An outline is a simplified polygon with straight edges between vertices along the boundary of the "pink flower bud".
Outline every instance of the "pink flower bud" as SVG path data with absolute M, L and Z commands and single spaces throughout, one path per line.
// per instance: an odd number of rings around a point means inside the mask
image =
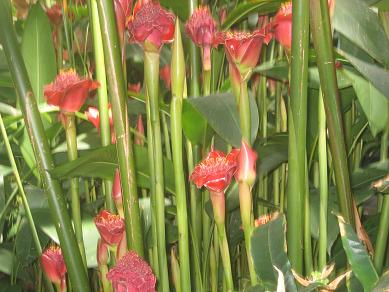
M 235 175 L 236 178 L 238 182 L 244 182 L 251 186 L 254 184 L 256 176 L 256 162 L 257 156 L 256 152 L 252 150 L 248 144 L 243 140 L 242 139 L 242 144 L 239 155 L 238 160 L 238 169 Z
M 137 124 L 137 130 L 139 134 L 144 136 L 145 132 L 143 123 L 142 116 L 141 114 L 138 115 Z M 144 138 L 137 135 L 135 135 L 135 139 L 134 143 L 137 145 L 143 146 L 144 144 Z

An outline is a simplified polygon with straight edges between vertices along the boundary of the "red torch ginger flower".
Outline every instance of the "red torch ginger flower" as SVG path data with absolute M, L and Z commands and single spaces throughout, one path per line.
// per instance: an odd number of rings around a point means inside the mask
M 58 26 L 62 23 L 62 10 L 61 6 L 57 3 L 48 8 L 47 7 L 46 13 L 50 21 L 53 25 Z
M 60 285 L 62 291 L 64 291 L 66 287 L 66 282 L 65 277 L 66 271 L 66 267 L 62 253 L 61 248 L 58 246 L 53 244 L 48 247 L 41 255 L 41 263 L 44 270 L 48 278 L 51 282 L 55 284 Z
M 170 89 L 171 85 L 171 72 L 170 65 L 168 64 L 164 66 L 160 69 L 160 77 L 163 81 L 167 89 Z
M 242 141 L 242 145 L 240 151 L 239 150 L 238 163 L 238 169 L 235 175 L 237 181 L 240 182 L 245 182 L 249 184 L 251 186 L 254 184 L 256 176 L 256 162 L 257 156 L 256 152 L 252 150 L 248 144 L 244 141 Z
M 202 48 L 203 68 L 208 72 L 211 68 L 211 46 L 218 46 L 218 41 L 216 35 L 216 23 L 212 17 L 209 7 L 205 6 L 197 8 L 189 19 L 185 26 L 185 31 L 196 45 Z
M 116 292 L 155 292 L 156 279 L 149 265 L 142 258 L 138 256 L 136 252 L 131 251 L 126 254 L 117 262 L 116 266 L 109 271 L 107 275 L 107 279 L 111 281 Z
M 162 8 L 159 3 L 142 0 L 144 1 L 138 1 L 134 8 L 133 16 L 131 16 L 128 22 L 128 28 L 130 41 L 140 43 L 152 50 L 159 49 L 165 43 L 173 42 L 174 35 L 175 19 L 175 15 L 167 11 Z M 152 44 L 151 48 L 146 44 Z
M 50 105 L 58 106 L 62 112 L 74 112 L 79 111 L 88 96 L 90 91 L 97 89 L 99 87 L 99 83 L 88 78 L 83 77 L 79 77 L 77 73 L 73 70 L 66 71 L 61 71 L 54 81 L 44 87 L 44 95 L 47 99 L 47 103 Z
M 223 152 L 217 151 L 211 151 L 206 158 L 197 165 L 196 166 L 189 179 L 194 182 L 199 189 L 204 186 L 211 191 L 219 193 L 223 193 L 230 183 L 233 176 L 237 168 L 237 150 L 232 150 L 227 156 Z
M 121 238 L 125 228 L 124 220 L 118 215 L 112 214 L 105 210 L 103 210 L 95 217 L 94 221 L 102 239 L 107 243 L 112 246 L 118 244 Z

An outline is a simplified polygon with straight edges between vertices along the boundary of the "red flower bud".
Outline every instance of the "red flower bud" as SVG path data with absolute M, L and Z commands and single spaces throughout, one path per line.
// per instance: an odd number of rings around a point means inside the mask
M 189 19 L 185 26 L 185 31 L 196 45 L 202 48 L 203 68 L 207 71 L 211 69 L 211 46 L 217 46 L 218 42 L 216 36 L 216 23 L 212 17 L 209 7 L 205 6 L 197 8 Z
M 171 71 L 170 64 L 168 64 L 164 66 L 160 69 L 160 77 L 163 81 L 167 89 L 170 89 L 171 87 Z
M 124 220 L 118 215 L 112 214 L 105 210 L 103 210 L 95 217 L 94 221 L 102 239 L 108 244 L 112 246 L 118 244 L 124 231 L 125 227 Z
M 155 49 L 159 49 L 165 43 L 173 42 L 174 35 L 175 19 L 175 15 L 167 11 L 162 8 L 159 3 L 155 3 L 150 1 L 139 1 L 135 4 L 133 15 L 128 22 L 128 28 L 130 41 L 143 44 L 146 42 L 152 44 Z
M 74 112 L 79 111 L 88 96 L 90 91 L 97 89 L 99 87 L 99 83 L 88 78 L 80 78 L 77 73 L 73 70 L 66 71 L 61 71 L 54 81 L 44 87 L 44 95 L 47 99 L 47 103 L 50 105 L 58 106 L 62 112 Z
M 140 257 L 134 251 L 130 251 L 125 255 L 117 262 L 116 266 L 109 271 L 107 275 L 107 279 L 111 281 L 116 292 L 155 292 L 156 279 L 149 265 Z
M 53 25 L 58 26 L 62 23 L 62 10 L 61 6 L 57 3 L 48 8 L 47 7 L 46 13 L 50 21 Z
M 89 121 L 96 127 L 99 132 L 100 132 L 100 116 L 99 111 L 96 107 L 90 106 L 84 113 Z M 113 125 L 113 120 L 112 113 L 111 104 L 108 104 L 109 124 L 110 124 L 111 134 L 111 141 L 114 145 L 116 141 Z
M 142 116 L 141 114 L 138 115 L 137 124 L 137 130 L 139 134 L 144 136 L 145 132 L 143 123 Z M 143 146 L 144 144 L 144 138 L 137 135 L 135 135 L 135 139 L 134 143 L 137 145 Z
M 204 186 L 211 191 L 219 193 L 224 192 L 230 183 L 231 179 L 235 172 L 237 167 L 236 154 L 236 150 L 232 150 L 227 156 L 223 152 L 217 151 L 211 151 L 206 158 L 197 165 L 194 169 L 189 179 L 194 182 L 199 189 Z
M 100 238 L 99 240 L 98 238 L 97 251 L 97 261 L 99 266 L 106 265 L 108 264 L 109 254 L 108 245 L 105 241 Z
M 131 91 L 136 92 L 134 93 L 139 93 L 141 89 L 141 83 L 140 82 L 133 84 L 129 83 L 128 86 L 128 90 Z
M 116 169 L 115 173 L 114 182 L 112 188 L 112 197 L 114 201 L 116 207 L 121 218 L 124 218 L 124 214 L 122 198 L 122 191 L 121 186 L 120 173 L 119 169 Z
M 256 175 L 256 162 L 257 156 L 256 152 L 252 150 L 248 144 L 244 141 L 242 141 L 242 145 L 239 153 L 238 162 L 238 169 L 235 175 L 237 181 L 241 182 L 245 182 L 249 184 L 248 185 L 252 186 L 254 184 Z
M 48 247 L 41 255 L 41 263 L 44 270 L 49 280 L 54 283 L 61 285 L 61 292 L 66 286 L 65 276 L 66 272 L 66 267 L 62 253 L 61 248 L 53 244 Z

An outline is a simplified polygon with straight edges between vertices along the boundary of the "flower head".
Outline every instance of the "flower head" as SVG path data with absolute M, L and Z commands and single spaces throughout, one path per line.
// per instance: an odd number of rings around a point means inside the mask
M 167 89 L 170 89 L 171 87 L 171 71 L 170 64 L 167 64 L 161 68 L 159 74 L 160 72 L 160 77 L 163 81 Z
M 257 156 L 256 152 L 252 150 L 248 144 L 243 140 L 242 143 L 238 158 L 238 169 L 235 175 L 237 181 L 242 182 L 247 182 L 251 187 L 254 183 L 256 175 L 256 162 Z
M 288 2 L 288 3 L 283 4 L 277 13 L 275 17 L 272 25 L 274 26 L 274 36 L 279 43 L 285 48 L 288 50 L 292 49 L 291 48 L 292 32 L 292 2 Z
M 61 6 L 57 3 L 48 8 L 47 7 L 46 13 L 50 21 L 53 25 L 58 26 L 62 23 L 62 10 Z
M 140 257 L 134 251 L 130 251 L 122 257 L 117 263 L 115 267 L 110 270 L 107 275 L 107 279 L 111 281 L 116 292 L 123 292 L 127 291 L 136 292 L 155 292 L 156 279 L 149 265 Z
M 94 221 L 102 239 L 108 244 L 112 246 L 118 244 L 121 238 L 125 228 L 124 220 L 118 215 L 112 214 L 105 210 L 103 210 L 95 217 Z
M 231 151 L 227 156 L 222 152 L 213 150 L 209 153 L 207 157 L 196 166 L 189 179 L 194 182 L 199 189 L 204 186 L 211 191 L 219 193 L 224 192 L 230 183 L 233 176 L 237 168 L 237 154 L 236 150 Z
M 129 19 L 127 27 L 129 32 L 130 41 L 140 43 L 144 45 L 146 44 L 152 44 L 154 49 L 159 49 L 165 43 L 173 42 L 175 22 L 175 16 L 161 7 L 159 3 L 155 3 L 151 1 L 139 0 L 134 7 L 133 15 Z
M 74 70 L 69 70 L 67 71 L 61 71 L 54 81 L 44 87 L 44 95 L 47 99 L 47 103 L 50 105 L 58 106 L 62 112 L 74 112 L 79 111 L 88 96 L 90 91 L 97 89 L 99 87 L 99 83 L 88 78 L 80 77 L 78 75 Z
M 44 270 L 46 274 L 50 281 L 56 284 L 60 284 L 61 286 L 66 285 L 65 277 L 66 271 L 66 267 L 62 253 L 61 249 L 59 246 L 52 244 L 42 253 L 41 258 L 41 263 Z
M 208 7 L 204 6 L 196 9 L 191 16 L 185 26 L 185 30 L 188 35 L 196 45 L 202 48 L 203 66 L 206 71 L 211 70 L 211 46 L 218 46 L 218 39 L 216 36 L 216 24 Z

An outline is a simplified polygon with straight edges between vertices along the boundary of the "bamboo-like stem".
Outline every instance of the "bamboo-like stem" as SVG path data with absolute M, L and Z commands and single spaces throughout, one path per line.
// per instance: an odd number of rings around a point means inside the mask
M 127 243 L 127 247 L 136 251 L 140 256 L 144 256 L 143 235 L 139 206 L 137 190 L 135 171 L 133 148 L 128 117 L 126 86 L 123 74 L 121 54 L 116 23 L 115 22 L 115 15 L 112 1 L 97 0 L 103 43 L 104 57 L 108 81 L 108 88 L 110 93 L 116 139 L 116 146 L 120 173 L 126 229 Z
M 344 132 L 343 128 L 339 94 L 336 75 L 333 50 L 332 45 L 332 38 L 328 5 L 326 0 L 311 0 L 311 26 L 313 41 L 317 54 L 317 62 L 324 103 L 329 134 L 329 141 L 334 169 L 338 200 L 341 214 L 347 222 L 354 226 L 354 217 L 352 203 L 352 197 L 347 157 Z
M 387 248 L 388 237 L 389 231 L 389 197 L 384 195 L 380 217 L 378 232 L 376 242 L 374 260 L 374 265 L 378 274 L 381 274 L 385 257 L 385 252 Z M 388 158 L 388 148 L 389 128 L 388 124 L 383 133 L 381 138 L 380 161 L 385 162 Z
M 103 46 L 101 34 L 101 30 L 96 0 L 90 0 L 90 14 L 92 26 L 93 41 L 95 65 L 96 69 L 96 80 L 99 82 L 100 86 L 97 90 L 99 110 L 100 126 L 100 134 L 102 146 L 106 146 L 111 144 L 111 132 L 109 120 L 108 100 L 104 56 Z M 103 183 L 104 187 L 105 205 L 106 209 L 112 212 L 114 211 L 114 203 L 111 195 L 112 185 L 112 181 L 108 180 L 104 180 Z
M 15 87 L 20 104 L 23 113 L 25 124 L 28 130 L 30 140 L 33 147 L 35 157 L 45 192 L 47 195 L 51 213 L 58 235 L 70 279 L 75 290 L 82 292 L 89 291 L 89 286 L 86 271 L 83 267 L 83 264 L 77 244 L 66 205 L 59 182 L 51 177 L 50 172 L 54 167 L 49 145 L 42 122 L 40 115 L 23 60 L 12 24 L 9 1 L 0 1 L 0 42 L 3 48 Z
M 159 100 L 158 96 L 159 76 L 159 51 L 149 51 L 145 49 L 144 56 L 144 68 L 147 93 L 146 105 L 151 124 L 151 132 L 147 134 L 153 136 L 153 152 L 155 188 L 155 195 L 156 211 L 157 235 L 158 261 L 159 261 L 160 283 L 160 289 L 163 291 L 169 291 L 169 282 L 167 266 L 167 259 L 165 245 L 166 245 L 165 230 L 165 206 L 164 185 L 163 164 L 162 147 L 161 130 L 159 114 Z
M 78 244 L 85 269 L 87 269 L 87 265 L 86 260 L 84 243 L 83 240 L 82 223 L 79 192 L 79 183 L 78 178 L 72 178 L 70 181 L 71 207 L 72 217 L 76 239 Z M 67 156 L 69 161 L 73 161 L 77 159 L 78 155 L 77 146 L 76 125 L 76 121 L 74 113 L 64 114 L 63 123 L 66 136 L 67 148 Z
M 258 279 L 254 267 L 253 259 L 251 255 L 251 235 L 254 225 L 252 197 L 249 184 L 246 182 L 239 182 L 239 194 L 240 210 L 243 230 L 244 232 L 245 243 L 249 270 L 251 285 L 254 286 L 258 283 Z
M 287 236 L 288 252 L 292 266 L 296 272 L 303 273 L 303 254 L 302 250 L 303 242 L 303 235 L 304 199 L 307 194 L 306 183 L 306 138 L 307 104 L 308 72 L 309 28 L 309 2 L 305 0 L 293 0 L 293 6 L 292 47 L 290 93 L 288 118 L 289 130 L 288 171 L 287 204 L 287 219 L 288 225 Z
M 250 146 L 251 144 L 251 116 L 249 100 L 248 92 L 247 87 L 247 81 L 243 80 L 242 80 L 240 84 L 240 88 L 239 105 L 240 123 L 242 135 L 242 137 Z
M 320 191 L 319 226 L 319 245 L 318 266 L 319 270 L 323 270 L 327 263 L 327 222 L 328 190 L 327 158 L 327 146 L 326 123 L 324 105 L 321 96 L 319 96 L 318 109 L 318 131 L 319 135 L 318 142 L 319 170 L 319 187 Z
M 191 291 L 190 261 L 189 252 L 189 243 L 188 218 L 186 194 L 183 158 L 182 115 L 182 109 L 185 73 L 185 61 L 179 22 L 176 18 L 175 35 L 172 50 L 172 67 L 171 71 L 172 89 L 171 112 L 171 126 L 173 162 L 175 178 L 176 201 L 177 213 L 177 219 L 178 231 L 180 240 L 178 242 L 179 247 L 181 286 L 184 291 Z
M 0 115 L 0 129 L 3 139 L 7 153 L 19 191 L 21 196 L 22 202 L 26 215 L 27 220 L 32 236 L 36 252 L 38 259 L 42 253 L 42 249 L 37 231 L 27 199 L 23 186 L 12 150 L 7 134 L 1 114 Z M 52 292 L 53 288 L 51 283 L 44 273 L 45 284 L 48 291 Z

